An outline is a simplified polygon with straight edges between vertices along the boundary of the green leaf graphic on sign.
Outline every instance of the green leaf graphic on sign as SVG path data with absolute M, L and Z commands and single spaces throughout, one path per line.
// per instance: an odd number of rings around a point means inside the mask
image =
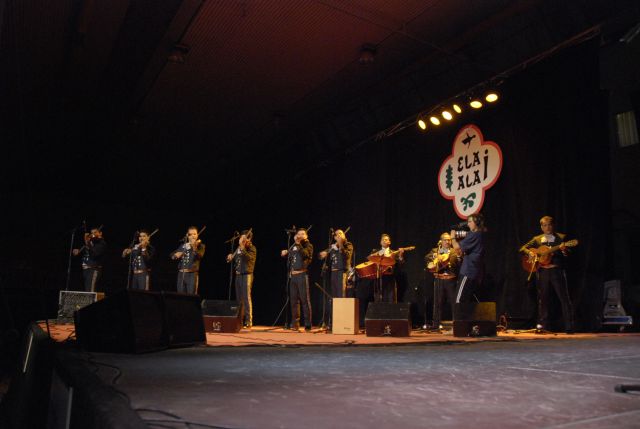
M 451 191 L 453 182 L 452 177 L 452 168 L 450 164 L 446 170 L 446 188 L 450 191 Z
M 476 193 L 474 192 L 465 197 L 461 197 L 460 202 L 464 205 L 463 209 L 466 211 L 468 207 L 473 207 L 474 205 L 474 201 L 476 197 Z

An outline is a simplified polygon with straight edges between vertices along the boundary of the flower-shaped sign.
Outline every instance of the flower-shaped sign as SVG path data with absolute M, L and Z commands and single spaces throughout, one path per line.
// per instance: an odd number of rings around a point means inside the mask
M 485 191 L 494 185 L 500 176 L 502 165 L 502 153 L 500 147 L 493 141 L 484 141 L 482 133 L 477 126 L 469 124 L 464 126 L 458 133 L 454 140 L 451 155 L 442 163 L 438 176 L 438 184 L 441 195 L 445 198 L 453 201 L 456 214 L 463 219 L 481 210 L 484 200 Z

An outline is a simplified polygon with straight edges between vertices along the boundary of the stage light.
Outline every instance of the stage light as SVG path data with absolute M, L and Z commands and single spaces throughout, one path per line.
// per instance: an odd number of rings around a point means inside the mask
M 459 114 L 463 112 L 462 111 L 461 107 L 457 104 L 453 104 L 453 106 L 452 107 L 455 112 Z
M 481 108 L 483 105 L 481 101 L 475 98 L 471 100 L 470 103 L 469 103 L 472 108 L 477 109 Z
M 438 125 L 440 125 L 440 120 L 435 116 L 431 116 L 429 119 L 431 123 L 437 126 Z
M 453 116 L 449 111 L 445 110 L 443 111 L 442 112 L 442 116 L 445 120 L 449 121 L 453 119 Z
M 424 131 L 427 129 L 427 125 L 425 120 L 423 118 L 419 118 L 417 122 L 419 128 Z
M 487 93 L 485 97 L 485 100 L 490 103 L 492 103 L 498 100 L 499 97 L 497 93 L 498 92 L 492 91 L 488 93 Z

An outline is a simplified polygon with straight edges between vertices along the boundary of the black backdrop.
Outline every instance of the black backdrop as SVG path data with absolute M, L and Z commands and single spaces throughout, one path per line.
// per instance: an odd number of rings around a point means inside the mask
M 466 112 L 455 122 L 423 134 L 411 128 L 386 139 L 370 142 L 347 153 L 337 155 L 321 168 L 306 161 L 306 142 L 299 142 L 300 162 L 286 172 L 270 172 L 267 165 L 258 171 L 241 171 L 257 183 L 281 175 L 281 185 L 251 201 L 225 193 L 224 184 L 212 183 L 197 204 L 180 200 L 180 172 L 152 170 L 144 185 L 153 187 L 154 179 L 176 175 L 176 185 L 166 190 L 167 203 L 132 198 L 145 189 L 111 189 L 112 177 L 126 175 L 132 161 L 101 167 L 100 184 L 87 193 L 69 191 L 82 188 L 82 179 L 51 184 L 29 183 L 9 195 L 8 221 L 3 226 L 4 239 L 14 244 L 3 249 L 2 274 L 5 285 L 64 288 L 69 229 L 85 218 L 90 225 L 104 223 L 106 237 L 111 246 L 103 285 L 108 292 L 124 287 L 127 269 L 119 254 L 137 227 L 161 228 L 154 241 L 162 256 L 169 255 L 189 224 L 209 226 L 202 240 L 208 244 L 201 276 L 201 295 L 211 298 L 227 297 L 228 271 L 223 259 L 228 249 L 223 242 L 234 230 L 253 226 L 258 253 L 254 293 L 255 323 L 272 323 L 284 300 L 284 264 L 277 254 L 286 244 L 285 227 L 314 225 L 309 236 L 318 250 L 326 245 L 329 227 L 352 227 L 348 238 L 355 243 L 358 263 L 377 244 L 382 231 L 391 234 L 395 246 L 418 246 L 408 257 L 405 269 L 404 299 L 422 299 L 424 282 L 423 255 L 434 245 L 440 233 L 457 221 L 451 202 L 443 199 L 437 190 L 437 171 L 451 149 L 452 140 L 462 124 L 475 123 L 487 139 L 499 143 L 505 161 L 500 179 L 487 194 L 483 208 L 489 229 L 487 240 L 487 278 L 479 298 L 497 300 L 499 311 L 517 318 L 531 318 L 533 307 L 524 272 L 519 268 L 518 246 L 539 231 L 538 220 L 544 213 L 556 217 L 558 229 L 580 239 L 581 245 L 575 249 L 569 273 L 571 293 L 583 328 L 594 329 L 601 309 L 602 282 L 609 275 L 605 250 L 610 231 L 609 202 L 610 183 L 606 112 L 598 84 L 598 51 L 595 43 L 587 43 L 558 55 L 510 78 L 502 85 L 500 102 L 478 112 Z M 175 267 L 163 256 L 155 270 L 154 286 L 159 289 L 172 289 Z M 73 270 L 73 287 L 80 286 L 77 262 Z M 312 268 L 312 281 L 319 281 L 319 261 Z M 319 308 L 320 292 L 313 288 L 314 306 Z
M 500 179 L 487 194 L 483 210 L 489 227 L 486 257 L 487 277 L 479 298 L 498 301 L 499 312 L 523 319 L 531 318 L 536 308 L 517 251 L 521 244 L 539 232 L 538 218 L 546 214 L 554 216 L 559 230 L 579 239 L 581 245 L 574 250 L 569 273 L 571 293 L 582 328 L 593 329 L 601 312 L 602 282 L 608 274 L 605 251 L 609 228 L 609 186 L 607 122 L 598 82 L 597 47 L 589 42 L 518 75 L 501 87 L 502 98 L 499 104 L 479 112 L 467 113 L 455 123 L 424 135 L 411 128 L 384 141 L 373 141 L 319 169 L 310 168 L 308 173 L 254 207 L 259 214 L 267 207 L 266 224 L 256 228 L 258 243 L 262 249 L 256 281 L 256 308 L 269 299 L 282 268 L 272 252 L 274 240 L 282 243 L 286 238 L 281 228 L 292 225 L 314 225 L 310 235 L 317 248 L 326 246 L 329 227 L 352 227 L 349 237 L 356 247 L 358 263 L 378 243 L 380 232 L 390 233 L 395 246 L 416 245 L 418 250 L 409 254 L 405 267 L 406 281 L 404 299 L 420 298 L 425 281 L 423 256 L 436 242 L 439 234 L 458 221 L 451 202 L 443 199 L 437 190 L 437 173 L 441 163 L 450 152 L 452 140 L 460 127 L 469 122 L 479 125 L 486 139 L 498 142 L 503 152 L 504 164 Z M 318 280 L 320 263 L 316 263 L 313 277 Z M 318 301 L 321 293 L 313 291 Z

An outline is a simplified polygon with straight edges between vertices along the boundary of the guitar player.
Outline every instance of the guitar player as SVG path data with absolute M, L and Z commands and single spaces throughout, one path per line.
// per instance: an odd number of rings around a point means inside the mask
M 543 216 L 540 220 L 541 234 L 534 237 L 519 249 L 531 259 L 535 259 L 546 250 L 557 245 L 557 250 L 545 257 L 537 267 L 536 282 L 538 297 L 538 321 L 537 330 L 542 331 L 546 330 L 548 321 L 550 288 L 553 288 L 561 304 L 566 333 L 573 333 L 574 326 L 573 321 L 573 309 L 569 293 L 564 264 L 569 250 L 565 242 L 565 234 L 555 232 L 554 219 L 550 216 Z

